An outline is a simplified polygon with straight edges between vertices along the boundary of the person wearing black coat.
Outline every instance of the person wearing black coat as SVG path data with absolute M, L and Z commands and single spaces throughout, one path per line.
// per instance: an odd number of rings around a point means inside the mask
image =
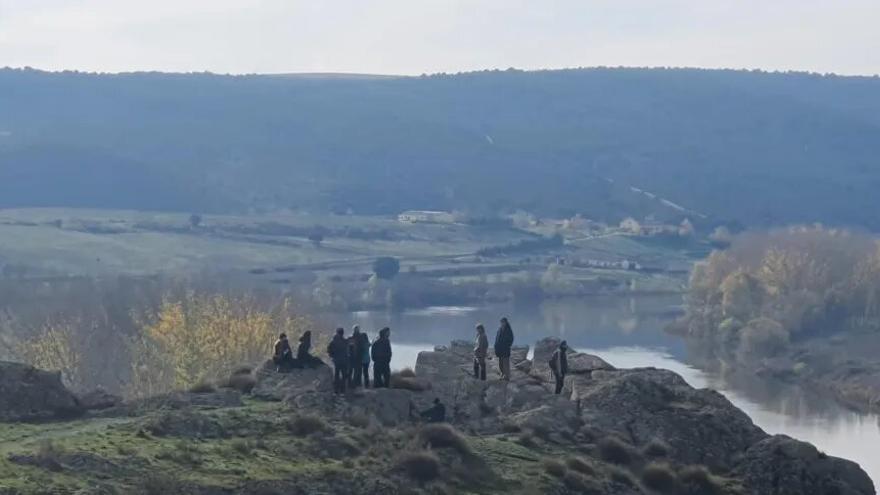
M 288 370 L 293 367 L 294 361 L 291 348 L 286 333 L 281 333 L 274 346 L 274 350 L 273 361 L 276 366 L 276 371 L 280 372 L 283 371 Z
M 317 357 L 310 354 L 312 344 L 311 337 L 312 335 L 310 330 L 306 330 L 300 338 L 296 358 L 296 366 L 300 368 L 314 368 L 319 366 L 324 363 Z
M 562 341 L 552 355 L 550 359 L 549 364 L 552 373 L 555 380 L 555 392 L 557 395 L 561 393 L 564 385 L 564 379 L 568 372 L 567 357 L 567 341 Z
M 334 337 L 328 345 L 327 352 L 334 365 L 334 392 L 338 394 L 346 392 L 348 374 L 349 358 L 349 346 L 344 334 L 344 328 L 338 328 Z
M 392 351 L 390 341 L 390 329 L 386 327 L 380 330 L 378 338 L 373 342 L 371 350 L 371 355 L 374 365 L 374 388 L 388 388 L 390 384 L 390 363 L 392 356 Z
M 502 380 L 510 381 L 510 362 L 511 350 L 514 340 L 514 334 L 507 318 L 506 317 L 501 319 L 499 328 L 496 334 L 494 346 L 494 351 L 499 360 L 499 367 Z
M 441 423 L 446 421 L 446 408 L 439 398 L 435 398 L 433 402 L 433 406 L 426 410 L 420 413 L 420 417 L 431 423 Z

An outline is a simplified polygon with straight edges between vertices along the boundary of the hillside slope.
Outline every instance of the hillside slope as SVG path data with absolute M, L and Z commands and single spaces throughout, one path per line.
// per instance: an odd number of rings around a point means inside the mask
M 216 211 L 285 208 L 391 213 L 407 208 L 454 208 L 485 212 L 521 208 L 553 214 L 581 214 L 613 221 L 627 215 L 681 218 L 681 212 L 630 188 L 641 189 L 714 219 L 754 225 L 817 221 L 880 228 L 874 192 L 880 184 L 876 158 L 880 153 L 880 79 L 732 71 L 642 69 L 591 69 L 535 72 L 501 71 L 409 78 L 242 76 L 149 73 L 106 75 L 0 69 L 0 173 L 4 189 L 0 206 L 85 206 Z M 66 180 L 66 175 L 98 177 L 104 180 Z

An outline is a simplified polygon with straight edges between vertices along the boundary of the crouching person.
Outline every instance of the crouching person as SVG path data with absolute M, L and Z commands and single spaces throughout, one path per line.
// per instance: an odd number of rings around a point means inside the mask
M 290 369 L 294 367 L 294 359 L 290 345 L 286 333 L 281 333 L 274 346 L 273 363 L 275 364 L 277 372 L 289 371 Z
M 446 421 L 446 410 L 445 405 L 441 402 L 439 398 L 435 398 L 433 402 L 433 406 L 420 413 L 421 418 L 426 420 L 431 423 L 440 423 Z

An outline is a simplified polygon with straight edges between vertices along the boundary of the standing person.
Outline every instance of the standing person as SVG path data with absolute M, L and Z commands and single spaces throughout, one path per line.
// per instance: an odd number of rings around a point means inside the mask
M 357 348 L 357 352 L 360 357 L 360 361 L 357 366 L 360 366 L 363 383 L 364 388 L 369 388 L 370 384 L 369 369 L 371 359 L 370 352 L 371 344 L 366 332 L 361 332 Z
M 287 370 L 293 367 L 294 362 L 293 357 L 292 350 L 287 337 L 286 333 L 281 333 L 278 339 L 274 345 L 274 350 L 273 361 L 276 366 L 276 371 L 279 372 Z
M 390 341 L 390 328 L 386 327 L 380 330 L 378 338 L 373 343 L 371 351 L 371 355 L 374 365 L 374 388 L 388 388 L 390 383 L 390 363 L 392 356 L 392 351 Z
M 345 338 L 343 328 L 338 328 L 334 337 L 328 345 L 327 352 L 333 363 L 334 367 L 334 393 L 339 394 L 346 392 L 349 359 L 348 350 L 348 344 Z
M 485 328 L 481 323 L 476 326 L 476 335 L 474 351 L 474 378 L 484 381 L 486 380 L 486 361 L 488 353 L 488 339 L 486 335 Z
M 499 360 L 499 368 L 502 376 L 502 380 L 510 381 L 510 363 L 511 349 L 514 341 L 514 337 L 512 329 L 507 318 L 505 317 L 500 320 L 500 326 L 497 332 L 494 345 L 494 351 Z
M 358 351 L 358 348 L 361 337 L 361 331 L 359 326 L 355 325 L 353 328 L 352 334 L 348 341 L 349 362 L 348 375 L 348 380 L 351 388 L 360 387 L 362 382 L 362 369 L 361 362 L 362 360 Z
M 567 357 L 567 342 L 563 340 L 559 345 L 550 358 L 549 365 L 555 381 L 555 392 L 557 395 L 561 393 L 564 385 L 564 379 L 568 372 Z

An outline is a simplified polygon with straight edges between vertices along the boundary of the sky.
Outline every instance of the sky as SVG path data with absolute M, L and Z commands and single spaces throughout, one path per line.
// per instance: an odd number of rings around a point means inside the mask
M 310 0 L 0 0 L 0 66 L 107 72 L 154 70 L 182 72 L 255 73 L 334 72 L 411 75 L 514 67 L 524 69 L 605 66 L 736 68 L 872 75 L 880 71 L 880 0 Z

